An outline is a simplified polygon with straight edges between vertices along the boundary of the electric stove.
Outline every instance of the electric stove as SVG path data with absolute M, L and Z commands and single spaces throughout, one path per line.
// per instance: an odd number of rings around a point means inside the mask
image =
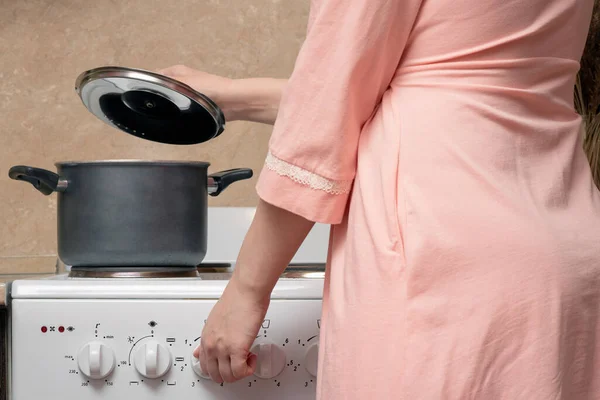
M 207 255 L 203 264 L 196 268 L 154 268 L 135 269 L 66 267 L 64 273 L 44 279 L 18 280 L 9 285 L 9 400 L 26 400 L 46 398 L 70 400 L 123 399 L 231 400 L 235 399 L 262 400 L 286 399 L 295 400 L 315 399 L 322 292 L 329 231 L 329 226 L 316 225 L 275 286 L 270 306 L 251 350 L 259 356 L 255 375 L 234 383 L 216 383 L 204 376 L 192 352 L 198 345 L 205 320 L 222 293 L 235 267 L 235 260 L 254 213 L 254 208 L 209 208 L 209 239 Z

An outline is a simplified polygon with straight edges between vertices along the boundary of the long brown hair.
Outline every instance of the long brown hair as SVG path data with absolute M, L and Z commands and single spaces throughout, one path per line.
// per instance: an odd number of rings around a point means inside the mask
M 575 107 L 578 113 L 582 116 L 584 125 L 584 132 L 583 145 L 590 164 L 592 173 L 596 186 L 600 188 L 600 0 L 595 0 L 592 19 L 584 52 L 581 61 L 581 68 L 578 74 L 575 89 Z

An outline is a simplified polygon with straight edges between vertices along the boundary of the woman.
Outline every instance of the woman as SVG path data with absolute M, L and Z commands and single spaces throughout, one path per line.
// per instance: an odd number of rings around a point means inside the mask
M 593 0 L 358 0 L 313 0 L 306 39 L 289 81 L 255 79 L 232 81 L 180 66 L 161 71 L 211 96 L 226 109 L 227 117 L 275 124 L 265 165 L 256 188 L 261 199 L 229 285 L 207 320 L 198 354 L 203 369 L 217 382 L 232 382 L 252 374 L 255 361 L 249 350 L 267 309 L 272 288 L 315 221 L 333 225 L 325 287 L 320 342 L 318 398 L 324 400 L 351 399 L 570 399 L 600 399 L 600 321 L 600 202 L 581 143 L 581 119 L 573 109 L 573 87 L 592 12 Z

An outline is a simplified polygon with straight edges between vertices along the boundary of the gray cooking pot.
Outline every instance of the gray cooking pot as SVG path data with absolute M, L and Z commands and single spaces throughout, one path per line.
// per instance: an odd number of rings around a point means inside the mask
M 250 169 L 234 169 L 208 175 L 209 162 L 144 161 L 117 160 L 113 161 L 65 162 L 56 163 L 57 173 L 27 166 L 13 166 L 9 172 L 9 178 L 30 183 L 45 196 L 57 191 L 58 217 L 58 255 L 65 264 L 77 267 L 163 267 L 167 266 L 192 267 L 199 265 L 205 257 L 207 246 L 207 219 L 208 195 L 217 196 L 232 183 L 251 178 L 254 172 Z

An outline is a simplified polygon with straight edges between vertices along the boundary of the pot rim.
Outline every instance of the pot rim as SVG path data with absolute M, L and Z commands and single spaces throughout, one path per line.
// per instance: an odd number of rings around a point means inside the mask
M 127 166 L 179 166 L 202 167 L 209 167 L 211 163 L 202 161 L 188 161 L 166 160 L 151 160 L 129 159 L 117 159 L 113 160 L 102 160 L 80 161 L 60 161 L 53 164 L 57 167 L 72 166 L 85 165 L 83 166 L 97 165 L 116 166 L 120 165 Z

